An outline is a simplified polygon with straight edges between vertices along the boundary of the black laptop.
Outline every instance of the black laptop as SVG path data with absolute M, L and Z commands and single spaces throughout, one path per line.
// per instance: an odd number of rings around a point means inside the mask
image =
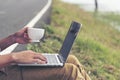
M 20 66 L 44 66 L 42 67 L 47 66 L 45 67 L 49 66 L 53 66 L 51 67 L 56 66 L 62 66 L 60 67 L 64 66 L 64 64 L 66 61 L 71 49 L 75 39 L 78 33 L 81 26 L 81 24 L 77 22 L 73 21 L 71 24 L 66 36 L 62 45 L 61 49 L 59 50 L 60 51 L 54 54 L 46 53 L 42 54 L 47 58 L 47 64 L 39 64 L 35 63 L 29 64 L 17 64 Z

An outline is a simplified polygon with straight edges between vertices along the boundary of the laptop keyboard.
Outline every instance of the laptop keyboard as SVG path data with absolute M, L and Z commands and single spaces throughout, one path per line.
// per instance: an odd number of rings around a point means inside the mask
M 59 62 L 57 59 L 55 55 L 44 55 L 47 59 L 47 64 L 58 64 Z

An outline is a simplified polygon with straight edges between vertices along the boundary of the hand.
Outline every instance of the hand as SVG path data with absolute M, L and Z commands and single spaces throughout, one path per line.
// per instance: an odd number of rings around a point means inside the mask
M 27 30 L 29 29 L 26 27 L 20 30 L 14 34 L 13 33 L 13 37 L 15 37 L 15 41 L 16 43 L 25 44 L 31 42 L 30 40 L 31 40 L 28 35 Z
M 13 53 L 11 54 L 14 61 L 14 62 L 19 63 L 34 63 L 43 64 L 47 63 L 47 59 L 42 55 L 39 53 L 38 53 L 28 50 L 29 51 L 24 51 L 16 53 Z

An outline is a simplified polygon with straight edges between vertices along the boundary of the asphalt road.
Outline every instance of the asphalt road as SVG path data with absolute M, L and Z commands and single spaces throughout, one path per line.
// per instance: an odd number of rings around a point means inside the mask
M 0 0 L 0 39 L 1 39 L 17 31 L 22 28 L 30 21 L 32 20 L 30 19 L 33 19 L 40 10 L 46 5 L 48 0 Z

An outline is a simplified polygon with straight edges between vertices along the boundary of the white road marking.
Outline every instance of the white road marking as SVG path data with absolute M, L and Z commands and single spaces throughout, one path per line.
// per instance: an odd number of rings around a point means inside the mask
M 52 0 L 48 0 L 48 2 L 46 6 L 32 19 L 25 27 L 34 27 L 35 25 L 41 18 L 47 10 L 48 10 L 52 3 Z M 12 45 L 1 52 L 0 51 L 0 55 L 8 54 L 12 52 L 18 45 L 18 43 L 16 43 Z

